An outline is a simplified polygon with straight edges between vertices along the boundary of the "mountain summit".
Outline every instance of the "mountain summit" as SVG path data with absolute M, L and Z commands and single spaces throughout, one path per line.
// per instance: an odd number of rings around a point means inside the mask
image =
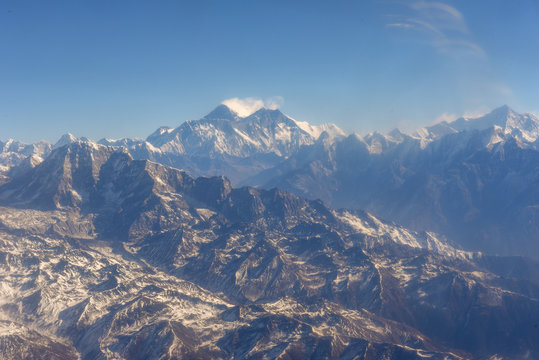
M 409 135 L 394 131 L 386 135 L 374 132 L 363 137 L 355 135 L 336 141 L 304 147 L 297 155 L 293 155 L 278 165 L 244 182 L 266 188 L 278 187 L 312 199 L 321 199 L 336 207 L 365 209 L 384 219 L 390 219 L 415 230 L 426 230 L 444 234 L 466 248 L 496 254 L 524 255 L 539 258 L 539 228 L 537 220 L 539 213 L 539 188 L 538 184 L 539 164 L 539 120 L 534 114 L 518 113 L 504 105 L 485 115 L 474 118 L 462 118 L 452 122 L 442 122 Z
M 260 108 L 247 116 L 242 117 L 228 106 L 221 104 L 208 114 L 200 119 L 187 121 L 176 128 L 161 127 L 145 139 L 136 141 L 131 139 L 110 140 L 106 139 L 101 140 L 100 144 L 127 147 L 134 159 L 147 159 L 185 170 L 195 175 L 225 175 L 237 183 L 263 170 L 274 166 L 283 159 L 296 153 L 303 146 L 313 144 L 323 133 L 330 137 L 341 137 L 345 133 L 335 125 L 327 124 L 316 126 L 294 120 L 277 109 Z
M 445 234 L 467 248 L 499 254 L 526 255 L 539 258 L 539 245 L 533 240 L 539 237 L 537 218 L 539 158 L 539 120 L 534 114 L 518 113 L 505 105 L 479 117 L 458 119 L 452 122 L 443 122 L 419 130 L 416 134 L 408 135 L 395 130 L 388 134 L 373 133 L 362 136 L 354 134 L 347 137 L 339 128 L 331 124 L 317 126 L 295 120 L 278 110 L 256 107 L 255 113 L 242 112 L 243 117 L 222 103 L 202 119 L 187 121 L 175 128 L 161 127 L 145 139 L 100 140 L 101 144 L 124 148 L 136 160 L 148 160 L 181 169 L 194 176 L 225 175 L 235 184 L 282 188 L 309 198 L 324 200 L 334 206 L 368 210 L 378 216 L 398 222 L 416 230 L 427 230 Z M 51 147 L 47 144 L 23 145 L 12 140 L 0 145 L 0 183 L 9 182 L 15 175 L 27 172 L 47 157 Z M 51 182 L 44 185 L 43 192 L 63 189 L 58 199 L 61 204 L 77 202 L 78 196 L 83 197 L 85 192 L 74 189 L 77 195 L 64 186 Z M 54 146 L 59 149 L 73 143 L 91 143 L 67 134 Z M 69 168 L 62 167 L 65 174 L 70 174 Z
M 446 135 L 462 131 L 480 131 L 497 128 L 501 129 L 501 133 L 512 137 L 523 143 L 532 143 L 539 138 L 539 119 L 536 115 L 529 113 L 518 113 L 506 105 L 504 105 L 491 111 L 490 113 L 477 117 L 462 117 L 450 122 L 444 121 L 429 127 L 420 129 L 415 135 L 421 138 L 429 141 L 434 139 L 438 139 Z
M 240 117 L 237 113 L 232 110 L 227 106 L 223 104 L 218 105 L 215 109 L 205 116 L 203 117 L 206 119 L 219 119 L 232 120 L 232 121 L 240 119 Z

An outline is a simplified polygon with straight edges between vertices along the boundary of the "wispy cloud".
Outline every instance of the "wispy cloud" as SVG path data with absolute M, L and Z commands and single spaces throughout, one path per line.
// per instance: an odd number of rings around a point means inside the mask
M 275 96 L 269 98 L 263 99 L 254 97 L 240 98 L 234 98 L 228 99 L 223 101 L 222 104 L 225 105 L 235 112 L 241 117 L 245 117 L 250 115 L 262 108 L 266 108 L 268 109 L 275 110 L 281 107 L 284 102 L 284 98 L 280 96 Z
M 386 25 L 389 27 L 401 28 L 408 29 L 413 28 L 413 26 L 412 24 L 404 23 L 391 23 Z
M 478 118 L 484 116 L 492 110 L 484 106 L 482 107 L 464 112 L 461 116 L 454 113 L 443 113 L 436 118 L 430 125 L 434 125 L 443 122 L 451 123 L 459 118 L 463 118 L 468 119 Z
M 284 103 L 284 98 L 281 96 L 274 96 L 263 100 L 265 101 L 264 102 L 264 107 L 268 109 L 275 110 L 281 108 Z
M 414 32 L 424 41 L 435 48 L 439 53 L 450 55 L 460 55 L 464 54 L 482 57 L 487 56 L 482 47 L 474 41 L 463 15 L 456 8 L 441 2 L 429 1 L 415 1 L 417 2 L 402 3 L 403 13 L 392 17 L 393 21 L 386 23 L 387 27 L 393 28 L 402 31 Z
M 484 106 L 474 110 L 469 110 L 465 112 L 462 116 L 464 118 L 469 119 L 478 118 L 483 116 L 489 113 L 489 112 L 493 110 L 488 108 Z
M 449 123 L 457 119 L 459 116 L 453 113 L 444 113 L 442 114 L 436 118 L 432 124 L 437 124 L 443 122 L 447 122 Z

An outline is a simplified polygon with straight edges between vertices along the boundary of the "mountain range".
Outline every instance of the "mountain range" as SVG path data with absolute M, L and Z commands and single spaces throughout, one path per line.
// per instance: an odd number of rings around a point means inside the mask
M 470 119 L 461 118 L 451 123 L 444 122 L 419 130 L 416 134 L 408 135 L 395 130 L 387 135 L 376 133 L 362 137 L 354 134 L 342 139 L 322 139 L 306 147 L 277 166 L 248 179 L 246 183 L 269 188 L 276 186 L 310 198 L 319 198 L 336 207 L 361 208 L 385 219 L 391 220 L 415 230 L 428 230 L 444 234 L 467 249 L 497 254 L 532 256 L 539 259 L 539 119 L 531 114 L 518 114 L 505 106 L 481 117 Z
M 188 171 L 195 176 L 206 175 L 225 175 L 236 183 L 276 165 L 284 159 L 295 153 L 303 146 L 313 144 L 322 132 L 333 137 L 344 136 L 344 132 L 333 124 L 316 126 L 296 121 L 277 110 L 262 109 L 242 119 L 225 105 L 221 105 L 200 120 L 185 122 L 177 128 L 161 127 L 144 140 L 122 139 L 117 140 L 101 139 L 99 144 L 127 147 L 135 159 L 147 159 Z
M 394 130 L 388 134 L 372 133 L 363 136 L 346 133 L 333 124 L 315 126 L 295 120 L 277 110 L 261 109 L 247 117 L 241 117 L 225 105 L 221 105 L 201 119 L 184 122 L 178 128 L 161 127 L 145 139 L 101 139 L 98 144 L 126 148 L 134 159 L 149 160 L 186 171 L 193 176 L 226 176 L 236 186 L 246 185 L 269 189 L 277 187 L 310 199 L 320 199 L 334 207 L 365 210 L 381 218 L 398 223 L 416 231 L 433 231 L 444 235 L 466 249 L 496 254 L 529 256 L 539 259 L 539 223 L 538 219 L 539 189 L 539 119 L 533 114 L 519 114 L 505 105 L 477 118 L 461 118 L 451 122 L 441 122 L 409 134 Z M 12 140 L 2 144 L 0 156 L 0 182 L 6 182 L 13 176 L 35 166 L 55 148 L 77 141 L 92 142 L 85 138 L 78 139 L 67 133 L 54 145 L 44 143 L 25 145 Z
M 360 210 L 335 210 L 318 200 L 309 200 L 279 189 L 236 188 L 223 176 L 194 178 L 184 171 L 147 160 L 134 159 L 128 148 L 102 145 L 87 141 L 75 141 L 55 148 L 42 162 L 14 175 L 0 189 L 0 352 L 9 359 L 88 359 L 275 358 L 408 359 L 535 358 L 539 356 L 539 263 L 523 257 L 494 256 L 460 249 L 444 237 L 430 232 L 415 232 Z

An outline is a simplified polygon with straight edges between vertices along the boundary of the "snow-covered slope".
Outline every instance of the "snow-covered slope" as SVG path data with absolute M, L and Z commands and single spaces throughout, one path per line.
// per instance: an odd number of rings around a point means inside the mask
M 473 118 L 460 118 L 452 122 L 442 122 L 432 126 L 420 129 L 414 135 L 429 142 L 440 138 L 446 135 L 463 131 L 481 131 L 489 129 L 498 129 L 503 138 L 509 137 L 517 140 L 523 146 L 531 147 L 537 150 L 536 142 L 539 137 L 539 119 L 536 115 L 529 113 L 517 113 L 509 107 L 505 105 L 482 116 Z
M 261 109 L 245 117 L 240 116 L 225 105 L 221 105 L 200 120 L 186 121 L 177 128 L 161 127 L 144 140 L 121 139 L 117 140 L 102 139 L 98 142 L 105 145 L 126 146 L 136 159 L 147 159 L 185 170 L 195 175 L 225 175 L 236 183 L 276 164 L 280 161 L 296 153 L 302 146 L 314 143 L 322 135 L 334 137 L 340 137 L 345 133 L 332 123 L 314 127 L 305 122 L 296 121 L 277 110 Z
M 43 356 L 86 359 L 105 358 L 139 359 L 184 358 L 351 358 L 464 359 L 497 356 L 512 358 L 537 355 L 539 330 L 533 321 L 539 314 L 539 264 L 517 258 L 491 257 L 459 250 L 436 234 L 415 232 L 380 220 L 368 213 L 331 209 L 319 201 L 310 201 L 278 189 L 233 188 L 225 177 L 193 178 L 184 172 L 149 161 L 134 160 L 126 150 L 83 142 L 75 142 L 57 149 L 39 165 L 0 188 L 0 330 L 0 353 L 12 353 L 15 345 L 25 349 L 20 358 Z
M 176 128 L 161 127 L 144 139 L 111 139 L 105 138 L 98 141 L 99 144 L 126 148 L 135 159 L 150 160 L 185 170 L 196 176 L 205 175 L 225 175 L 235 183 L 239 182 L 277 164 L 284 159 L 296 153 L 302 146 L 312 144 L 320 137 L 339 138 L 346 134 L 334 124 L 325 124 L 317 126 L 295 120 L 277 110 L 262 108 L 252 114 L 242 117 L 225 105 L 221 104 L 202 119 L 187 121 Z M 0 183 L 6 183 L 11 177 L 10 172 L 16 167 L 23 164 L 16 172 L 20 173 L 48 155 L 52 149 L 57 149 L 75 142 L 94 143 L 86 137 L 77 138 L 69 133 L 65 133 L 54 145 L 44 142 L 28 145 L 11 140 L 5 143 L 0 142 Z
M 225 105 L 221 105 L 200 120 L 188 121 L 175 129 L 167 128 L 160 128 L 146 139 L 150 143 L 164 152 L 174 152 L 194 156 L 198 155 L 211 157 L 221 155 L 225 155 L 237 157 L 247 157 L 257 154 L 263 154 L 272 153 L 278 156 L 288 156 L 296 151 L 301 145 L 312 144 L 326 129 L 332 136 L 341 136 L 345 133 L 333 124 L 313 126 L 305 122 L 298 122 L 285 115 L 278 110 L 271 110 L 263 108 L 248 116 L 241 117 Z
M 40 142 L 32 144 L 26 144 L 10 139 L 5 142 L 0 141 L 0 184 L 7 182 L 10 178 L 10 174 L 14 168 L 21 166 L 21 168 L 15 171 L 20 172 L 36 165 L 44 159 L 51 151 L 51 145 L 46 142 Z
M 400 223 L 415 230 L 443 233 L 467 248 L 495 253 L 529 255 L 539 258 L 539 245 L 533 239 L 539 237 L 537 222 L 538 196 L 537 177 L 539 166 L 537 162 L 539 121 L 534 114 L 519 114 L 505 106 L 478 118 L 462 118 L 450 123 L 444 122 L 421 129 L 411 135 L 395 130 L 387 134 L 375 132 L 361 136 L 354 134 L 347 136 L 333 124 L 317 126 L 295 120 L 276 110 L 261 109 L 243 118 L 223 104 L 201 119 L 186 122 L 176 128 L 161 127 L 145 139 L 103 139 L 99 143 L 126 149 L 135 160 L 148 160 L 181 169 L 194 176 L 226 175 L 234 184 L 282 188 L 312 199 L 320 198 L 334 206 L 368 210 L 379 217 Z M 0 183 L 4 183 L 39 164 L 50 151 L 51 146 L 47 143 L 24 145 L 11 141 L 2 144 L 0 156 Z M 71 143 L 93 143 L 87 139 L 65 134 L 53 147 L 60 148 Z M 85 196 L 83 192 L 72 193 L 73 199 Z M 48 187 L 58 186 L 51 182 Z
M 372 133 L 362 137 L 354 134 L 342 139 L 321 141 L 306 147 L 276 166 L 242 182 L 267 188 L 278 187 L 312 199 L 320 198 L 336 207 L 365 209 L 380 217 L 400 223 L 415 230 L 432 231 L 445 234 L 467 248 L 491 253 L 533 256 L 539 259 L 539 227 L 537 222 L 539 205 L 539 155 L 537 138 L 539 121 L 535 115 L 517 113 L 507 107 L 501 107 L 479 118 L 458 120 L 422 129 L 412 136 L 395 130 L 388 134 Z

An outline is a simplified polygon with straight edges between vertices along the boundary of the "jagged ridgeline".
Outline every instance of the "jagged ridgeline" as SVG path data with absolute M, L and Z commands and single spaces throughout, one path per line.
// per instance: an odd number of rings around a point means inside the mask
M 186 171 L 192 176 L 227 176 L 235 186 L 245 185 L 268 189 L 277 187 L 310 199 L 321 199 L 335 208 L 363 209 L 381 218 L 396 222 L 416 231 L 432 231 L 445 235 L 466 249 L 493 254 L 529 256 L 539 260 L 539 213 L 539 158 L 538 154 L 539 120 L 534 114 L 520 114 L 504 106 L 478 118 L 461 118 L 449 123 L 445 121 L 408 135 L 396 130 L 387 134 L 347 135 L 334 124 L 315 126 L 295 120 L 277 110 L 262 109 L 243 118 L 223 104 L 201 119 L 185 122 L 176 128 L 162 127 L 145 139 L 101 139 L 101 144 L 125 148 L 134 159 L 149 160 Z M 27 145 L 12 140 L 0 144 L 0 183 L 4 183 L 39 164 L 54 149 L 73 142 L 90 140 L 66 134 L 53 146 L 44 142 Z
M 177 128 L 161 127 L 144 140 L 122 139 L 117 140 L 103 139 L 98 142 L 105 145 L 126 146 L 135 159 L 147 159 L 188 171 L 195 176 L 206 175 L 225 175 L 236 183 L 274 166 L 292 154 L 296 153 L 302 146 L 312 144 L 321 136 L 341 137 L 345 133 L 333 124 L 313 126 L 305 122 L 298 122 L 277 110 L 261 109 L 246 117 L 241 117 L 223 104 L 201 119 L 185 122 Z
M 318 201 L 312 201 L 279 189 L 234 188 L 225 177 L 193 178 L 185 172 L 146 160 L 135 160 L 127 149 L 79 141 L 55 148 L 41 163 L 25 170 L 0 187 L 0 314 L 0 353 L 10 358 L 156 359 L 169 358 L 329 358 L 462 359 L 498 357 L 514 358 L 539 357 L 539 266 L 533 261 L 518 257 L 489 256 L 457 249 L 443 237 L 430 232 L 414 232 L 361 211 L 335 210 Z
M 427 230 L 443 234 L 467 249 L 497 254 L 530 256 L 539 260 L 539 120 L 534 114 L 519 114 L 505 106 L 478 118 L 460 119 L 450 123 L 444 122 L 420 130 L 415 134 L 407 135 L 395 130 L 386 135 L 376 133 L 361 137 L 354 134 L 340 140 L 320 141 L 305 147 L 275 167 L 266 170 L 244 182 L 268 188 L 278 187 L 309 198 L 320 198 L 332 206 L 364 209 L 382 218 L 392 220 L 415 230 Z

